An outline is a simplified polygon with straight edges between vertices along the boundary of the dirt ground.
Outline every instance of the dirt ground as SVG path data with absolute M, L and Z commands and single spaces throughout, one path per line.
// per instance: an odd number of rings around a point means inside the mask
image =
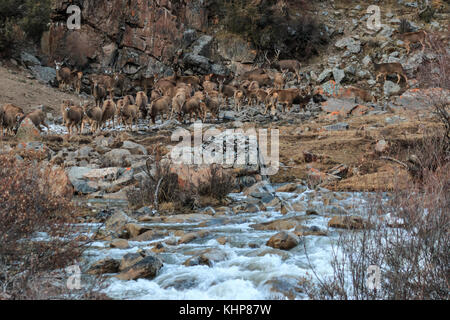
M 25 112 L 35 110 L 38 106 L 43 105 L 48 108 L 44 109 L 54 115 L 58 114 L 61 102 L 65 99 L 71 99 L 77 104 L 80 100 L 78 96 L 62 92 L 57 89 L 41 83 L 34 79 L 28 78 L 31 74 L 16 67 L 10 66 L 6 68 L 2 66 L 0 69 L 0 104 L 12 103 L 23 108 Z

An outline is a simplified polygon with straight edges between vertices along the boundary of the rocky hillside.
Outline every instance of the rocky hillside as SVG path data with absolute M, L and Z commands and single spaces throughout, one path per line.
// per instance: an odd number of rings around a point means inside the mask
M 42 36 L 41 45 L 43 59 L 50 67 L 54 60 L 68 59 L 69 64 L 85 71 L 100 71 L 106 69 L 121 71 L 134 79 L 143 74 L 171 74 L 174 60 L 181 57 L 185 72 L 205 74 L 210 73 L 224 74 L 230 71 L 238 74 L 249 69 L 256 63 L 264 62 L 262 49 L 270 47 L 268 54 L 271 59 L 276 48 L 281 51 L 280 58 L 305 58 L 307 50 L 313 58 L 304 61 L 304 73 L 307 78 L 320 82 L 331 76 L 334 67 L 344 70 L 334 71 L 334 80 L 352 83 L 372 78 L 367 70 L 371 57 L 386 62 L 401 61 L 402 53 L 392 38 L 393 30 L 400 28 L 401 18 L 410 21 L 409 27 L 411 31 L 425 29 L 431 32 L 443 32 L 447 30 L 448 5 L 441 1 L 433 1 L 434 14 L 430 22 L 419 18 L 421 2 L 386 1 L 380 6 L 382 29 L 375 34 L 367 28 L 367 22 L 371 15 L 366 12 L 366 4 L 358 1 L 319 1 L 307 5 L 300 1 L 254 1 L 248 2 L 234 1 L 235 7 L 221 5 L 222 1 L 192 0 L 188 1 L 152 0 L 143 1 L 105 0 L 87 0 L 71 1 L 59 0 L 54 2 L 50 29 Z M 66 10 L 70 4 L 79 5 L 82 15 L 81 30 L 68 30 L 65 23 L 68 17 Z M 263 9 L 287 23 L 283 25 L 291 34 L 280 42 L 272 38 L 283 36 L 273 32 L 279 21 L 272 17 L 265 21 Z M 319 38 L 320 44 L 315 44 L 313 48 L 295 47 L 291 42 L 299 42 L 305 36 Z M 264 16 L 254 21 L 262 24 L 248 30 L 248 19 L 251 15 L 255 9 L 255 14 Z M 405 61 L 408 73 L 422 62 L 418 57 L 413 57 L 413 61 Z M 242 14 L 231 22 L 229 15 Z M 313 34 L 313 28 L 319 28 L 319 34 Z M 270 39 L 263 44 L 265 35 Z M 364 83 L 371 86 L 373 82 Z

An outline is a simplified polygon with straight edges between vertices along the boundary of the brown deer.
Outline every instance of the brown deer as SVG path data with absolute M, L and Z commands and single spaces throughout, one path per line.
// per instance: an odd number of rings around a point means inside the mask
M 232 97 L 234 97 L 234 94 L 237 89 L 234 86 L 230 85 L 224 84 L 224 80 L 219 83 L 219 93 L 227 100 Z
M 172 106 L 171 110 L 170 119 L 174 118 L 173 117 L 173 114 L 178 114 L 179 116 L 185 103 L 188 98 L 189 98 L 186 92 L 186 89 L 182 88 L 180 88 L 175 95 L 172 100 Z
M 41 133 L 42 131 L 41 125 L 47 128 L 47 131 L 49 131 L 49 126 L 45 123 L 46 118 L 45 114 L 42 110 L 38 109 L 26 115 L 26 118 L 29 118 L 38 129 Z
M 422 46 L 422 53 L 425 49 L 425 44 L 427 44 L 431 49 L 431 44 L 428 40 L 427 38 L 428 34 L 425 30 L 419 30 L 421 31 L 414 32 L 402 33 L 398 33 L 398 30 L 395 34 L 395 38 L 400 40 L 404 42 L 404 45 L 407 51 L 407 56 L 410 52 L 410 45 L 415 43 L 420 42 Z
M 127 105 L 120 109 L 118 107 L 119 113 L 119 117 L 118 117 L 125 126 L 125 130 L 127 130 L 127 125 L 131 126 L 130 127 L 130 130 L 133 131 L 133 124 L 136 124 L 136 128 L 137 127 L 137 123 L 139 116 L 139 109 L 136 105 L 128 104 Z
M 276 55 L 273 62 L 269 64 L 275 67 L 281 71 L 283 70 L 287 70 L 294 73 L 295 74 L 297 78 L 297 82 L 300 83 L 301 79 L 301 73 L 300 75 L 301 66 L 300 62 L 298 60 L 292 59 L 278 60 L 280 54 L 280 50 L 276 50 Z
M 82 84 L 83 72 L 77 71 L 76 70 L 72 72 L 71 76 L 72 80 L 71 81 L 76 93 L 79 94 L 80 94 Z
M 93 106 L 93 107 L 89 106 L 89 103 L 85 103 L 83 107 L 83 110 L 85 114 L 86 115 L 85 120 L 89 123 L 91 132 L 96 132 L 100 129 L 103 113 L 101 108 L 97 106 Z
M 211 114 L 212 118 L 216 118 L 218 122 L 219 118 L 219 113 L 221 104 L 220 102 L 220 98 L 218 97 L 213 97 L 207 92 L 205 95 L 205 99 L 204 106 L 201 107 L 204 109 L 204 113 L 203 122 L 205 122 L 206 117 L 206 113 L 208 110 Z
M 234 98 L 235 108 L 239 112 L 242 105 L 244 101 L 245 96 L 243 91 L 241 90 L 236 90 L 234 94 Z
M 55 65 L 56 73 L 56 78 L 58 82 L 59 89 L 62 90 L 68 90 L 68 88 L 71 84 L 72 78 L 72 73 L 70 69 L 66 67 L 62 67 L 65 62 L 66 61 L 60 62 L 58 62 L 54 61 Z
M 297 88 L 292 89 L 272 90 L 267 98 L 269 102 L 266 106 L 266 108 L 263 114 L 266 114 L 270 106 L 272 108 L 271 114 L 274 114 L 276 109 L 277 103 L 282 104 L 284 113 L 287 108 L 288 112 L 289 112 L 293 104 L 296 103 L 300 104 L 301 109 L 305 104 L 305 99 L 307 104 L 311 98 L 310 91 L 306 90 L 302 90 Z
M 4 134 L 4 129 L 6 129 L 6 135 L 11 134 L 9 135 L 14 135 L 14 130 L 17 130 L 21 120 L 24 116 L 24 112 L 22 108 L 19 107 L 12 104 L 6 104 L 0 107 L 0 122 L 1 136 L 5 135 Z
M 195 95 L 187 100 L 182 109 L 182 115 L 180 118 L 180 123 L 185 114 L 189 114 L 189 120 L 191 120 L 193 116 L 194 112 L 195 114 L 195 121 L 197 121 L 198 117 L 203 115 L 202 119 L 204 116 L 204 109 L 203 109 L 201 104 L 204 103 L 203 99 L 202 99 L 200 94 L 196 95 Z
M 92 88 L 92 93 L 94 97 L 96 106 L 99 107 L 103 104 L 104 101 L 107 96 L 107 93 L 105 87 L 102 85 L 96 80 L 94 80 L 93 89 Z
M 79 134 L 83 131 L 84 127 L 83 119 L 84 117 L 84 112 L 82 108 L 83 107 L 71 105 L 65 105 L 63 101 L 63 118 L 65 123 L 67 127 L 69 136 L 72 135 L 74 126 L 77 130 L 78 134 Z
M 161 114 L 161 120 L 163 119 L 163 115 L 166 114 L 168 117 L 171 111 L 171 98 L 168 96 L 163 96 L 161 97 L 156 99 L 152 101 L 148 107 L 149 107 L 149 112 L 151 120 L 155 125 L 156 121 L 156 117 Z
M 118 89 L 120 96 L 124 96 L 124 94 L 127 88 L 127 82 L 128 78 L 124 75 L 122 73 L 116 72 L 113 75 L 113 84 L 114 88 Z M 147 88 L 145 88 L 145 92 L 147 92 Z
M 400 82 L 401 76 L 403 76 L 407 84 L 408 80 L 408 77 L 407 79 L 406 73 L 400 63 L 384 63 L 378 64 L 374 62 L 373 62 L 375 74 L 376 74 L 376 81 L 378 81 L 379 77 L 379 76 L 384 75 L 384 81 L 386 81 L 387 75 L 392 74 L 396 74 L 398 79 L 397 84 Z
M 114 130 L 115 126 L 114 118 L 116 114 L 116 105 L 112 99 L 109 99 L 104 101 L 102 109 L 102 117 L 101 124 L 102 128 L 103 126 L 108 120 L 112 120 L 112 127 Z
M 376 102 L 376 98 L 371 93 L 367 91 L 356 87 L 350 86 L 347 89 L 349 93 L 351 93 L 355 99 L 355 103 L 358 103 L 358 98 L 363 102 L 371 102 L 375 103 Z
M 284 89 L 286 76 L 288 71 L 287 69 L 283 69 L 281 73 L 279 72 L 275 73 L 274 78 L 274 88 L 277 89 Z
M 143 118 L 146 119 L 148 114 L 147 106 L 148 102 L 148 98 L 145 92 L 143 91 L 139 91 L 136 96 L 136 103 Z

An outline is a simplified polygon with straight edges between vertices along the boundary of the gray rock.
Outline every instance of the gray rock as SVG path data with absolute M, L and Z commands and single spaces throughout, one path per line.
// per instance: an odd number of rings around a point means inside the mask
M 242 63 L 252 63 L 256 56 L 256 51 L 252 48 L 248 42 L 239 37 L 232 35 L 234 36 L 222 36 L 217 39 L 217 50 L 220 55 L 226 60 L 231 61 L 236 61 Z
M 209 60 L 209 59 L 204 56 L 199 55 L 192 53 L 188 53 L 183 56 L 183 61 L 185 65 L 194 69 L 194 71 L 198 72 L 202 74 L 207 74 L 211 72 L 211 64 Z
M 131 141 L 124 141 L 122 147 L 120 148 L 129 150 L 131 153 L 132 154 L 147 155 L 148 153 L 144 146 L 141 145 L 133 142 Z
M 341 49 L 346 48 L 348 52 L 353 54 L 358 53 L 361 51 L 361 44 L 359 40 L 355 40 L 355 39 L 351 37 L 347 37 L 337 41 L 335 44 L 336 47 Z
M 192 52 L 193 54 L 202 56 L 209 57 L 211 53 L 211 46 L 213 41 L 213 37 L 208 35 L 204 35 L 202 36 L 196 40 L 192 46 Z
M 317 81 L 319 83 L 321 83 L 327 79 L 332 75 L 333 71 L 330 69 L 326 69 L 318 76 Z
M 97 275 L 109 273 L 117 273 L 119 270 L 119 261 L 109 258 L 107 258 L 96 262 L 91 266 L 87 272 L 88 274 Z
M 333 72 L 333 77 L 337 84 L 340 84 L 343 79 L 345 78 L 345 74 L 344 70 L 336 68 L 334 68 L 332 72 Z
M 47 84 L 51 84 L 55 82 L 56 78 L 56 70 L 52 68 L 48 67 L 44 67 L 39 65 L 34 65 L 36 66 L 30 66 L 29 68 L 34 76 L 41 82 Z
M 36 66 L 41 65 L 40 61 L 33 55 L 30 54 L 26 52 L 22 52 L 20 56 L 20 58 L 23 64 L 27 67 Z
M 349 127 L 348 123 L 342 122 L 343 123 L 338 123 L 331 125 L 330 125 L 323 127 L 325 130 L 330 131 L 337 131 L 348 130 L 349 128 Z
M 93 150 L 92 147 L 88 146 L 84 146 L 77 150 L 76 153 L 76 157 L 81 158 L 88 158 L 90 154 Z
M 383 89 L 384 95 L 387 97 L 397 94 L 400 92 L 401 88 L 399 85 L 390 81 L 385 81 Z
M 144 258 L 141 254 L 137 253 L 128 253 L 123 256 L 118 267 L 119 270 L 122 271 L 130 267 L 144 259 Z
M 186 48 L 190 46 L 197 38 L 197 34 L 195 30 L 193 29 L 188 29 L 183 32 L 183 36 L 182 43 L 184 48 Z
M 105 225 L 106 230 L 117 232 L 117 233 L 121 231 L 126 224 L 130 222 L 130 218 L 122 211 L 118 211 L 106 220 Z
M 367 57 L 366 55 L 362 61 L 363 66 L 364 64 L 364 67 L 368 67 L 369 65 L 372 61 L 371 57 L 368 54 Z

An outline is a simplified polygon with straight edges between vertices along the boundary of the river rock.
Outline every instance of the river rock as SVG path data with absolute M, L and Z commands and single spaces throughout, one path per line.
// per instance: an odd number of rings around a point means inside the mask
M 136 237 L 151 229 L 151 228 L 137 224 L 133 223 L 127 223 L 123 228 L 121 234 L 121 236 L 126 238 L 128 239 Z
M 206 231 L 198 231 L 200 232 L 196 232 L 188 233 L 184 235 L 179 239 L 178 244 L 185 244 L 193 241 L 199 238 L 202 238 L 208 235 L 210 233 Z
M 150 279 L 154 278 L 162 267 L 163 263 L 160 258 L 155 255 L 149 255 L 141 260 L 135 264 L 123 270 L 122 273 L 116 276 L 118 279 L 125 280 L 136 280 L 141 278 Z
M 134 265 L 144 259 L 144 258 L 141 254 L 137 253 L 126 253 L 122 258 L 118 267 L 118 271 L 122 271 Z
M 287 250 L 289 250 L 297 246 L 300 242 L 298 236 L 293 233 L 284 231 L 281 232 L 271 237 L 266 244 L 266 245 L 276 249 Z
M 289 230 L 293 229 L 298 226 L 302 224 L 301 223 L 305 221 L 305 217 L 301 216 L 297 216 L 297 217 L 288 218 L 276 220 L 269 222 L 262 223 L 250 225 L 250 227 L 254 228 L 256 230 L 275 230 L 279 231 L 284 230 Z
M 111 241 L 110 246 L 111 248 L 126 249 L 130 247 L 128 241 L 124 239 L 113 239 L 115 240 Z
M 333 216 L 328 223 L 328 227 L 344 229 L 363 229 L 366 225 L 366 223 L 361 217 L 357 216 Z
M 106 230 L 113 231 L 119 233 L 130 220 L 130 219 L 123 211 L 119 211 L 115 213 L 112 216 L 106 220 L 105 225 Z
M 281 186 L 275 190 L 277 191 L 275 192 L 294 192 L 297 188 L 297 184 L 293 183 L 288 183 L 288 184 Z
M 183 264 L 186 266 L 205 265 L 212 267 L 214 263 L 215 263 L 226 260 L 228 257 L 227 253 L 219 249 L 209 249 L 205 250 L 199 254 L 186 260 Z
M 115 273 L 119 272 L 119 265 L 120 265 L 119 261 L 109 258 L 105 258 L 107 259 L 103 259 L 96 262 L 91 266 L 87 272 L 88 274 L 95 275 L 99 275 L 107 273 Z

